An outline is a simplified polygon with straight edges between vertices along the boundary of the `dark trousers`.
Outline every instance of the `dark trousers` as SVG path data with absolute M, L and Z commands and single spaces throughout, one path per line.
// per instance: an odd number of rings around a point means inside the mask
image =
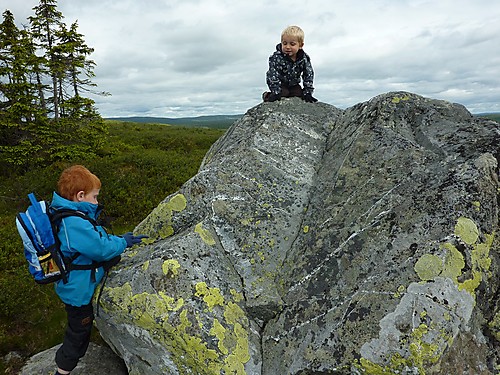
M 281 97 L 298 97 L 303 98 L 303 91 L 301 86 L 300 85 L 296 85 L 290 86 L 282 85 L 281 88 Z M 267 102 L 271 93 L 272 92 L 264 92 L 263 95 L 263 102 Z
M 89 345 L 91 333 L 94 317 L 92 303 L 79 307 L 69 305 L 65 305 L 68 322 L 65 333 L 63 343 L 56 353 L 55 360 L 58 367 L 63 370 L 72 371 L 76 366 L 80 358 L 84 356 Z
M 302 89 L 300 85 L 288 86 L 282 85 L 281 89 L 281 93 L 282 97 L 303 97 L 303 93 Z

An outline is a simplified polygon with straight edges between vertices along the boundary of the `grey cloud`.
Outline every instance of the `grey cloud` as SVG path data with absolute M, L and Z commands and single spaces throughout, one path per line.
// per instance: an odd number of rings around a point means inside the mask
M 88 44 L 96 50 L 91 57 L 97 64 L 95 81 L 99 90 L 111 92 L 112 97 L 95 97 L 98 110 L 105 116 L 131 116 L 135 114 L 174 117 L 242 113 L 260 102 L 261 93 L 266 89 L 265 76 L 268 58 L 279 41 L 282 29 L 289 24 L 299 24 L 306 33 L 305 51 L 310 54 L 315 71 L 315 95 L 320 100 L 345 108 L 389 90 L 402 89 L 464 104 L 475 112 L 500 111 L 500 58 L 497 51 L 500 40 L 500 3 L 488 1 L 446 0 L 441 1 L 409 0 L 395 2 L 390 0 L 373 1 L 359 0 L 354 7 L 350 1 L 314 0 L 306 4 L 301 0 L 254 0 L 250 2 L 211 0 L 158 0 L 150 1 L 116 0 L 60 1 L 59 6 L 68 24 L 77 20 Z M 1 6 L 11 9 L 20 24 L 39 0 L 4 0 Z

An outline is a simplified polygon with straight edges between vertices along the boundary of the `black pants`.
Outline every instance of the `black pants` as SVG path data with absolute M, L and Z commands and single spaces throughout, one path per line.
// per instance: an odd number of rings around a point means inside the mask
M 281 88 L 281 97 L 298 97 L 303 98 L 303 91 L 301 86 L 300 85 L 296 85 L 290 86 L 282 85 Z M 271 92 L 265 92 L 263 95 L 263 102 L 267 102 Z
M 76 366 L 80 358 L 84 356 L 89 345 L 91 333 L 94 317 L 92 303 L 79 307 L 69 305 L 65 305 L 68 321 L 62 346 L 56 352 L 55 360 L 58 367 L 63 370 L 72 371 Z
M 303 92 L 301 86 L 299 85 L 288 86 L 282 85 L 281 88 L 281 93 L 282 97 L 303 97 Z

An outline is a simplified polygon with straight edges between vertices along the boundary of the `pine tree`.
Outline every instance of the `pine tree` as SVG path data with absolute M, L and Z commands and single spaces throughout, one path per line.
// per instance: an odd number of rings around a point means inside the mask
M 4 20 L 0 25 L 0 93 L 2 100 L 0 106 L 3 126 L 5 131 L 6 124 L 14 124 L 18 128 L 31 122 L 43 116 L 43 111 L 38 105 L 37 88 L 37 84 L 33 83 L 33 77 L 36 71 L 37 59 L 34 53 L 34 48 L 27 30 L 20 30 L 16 27 L 12 13 L 8 10 L 3 13 Z M 3 133 L 2 144 L 12 144 L 16 142 L 16 137 L 10 137 Z M 19 130 L 12 133 L 19 133 Z
M 0 146 L 1 155 L 0 160 L 3 166 L 11 165 L 18 166 L 24 165 L 38 148 L 35 129 L 39 128 L 39 125 L 46 121 L 46 116 L 43 109 L 39 104 L 38 91 L 38 85 L 33 79 L 36 74 L 38 60 L 34 52 L 35 48 L 32 43 L 29 33 L 25 30 L 20 30 L 16 27 L 13 14 L 7 10 L 3 14 L 3 21 L 0 25 Z
M 28 18 L 31 26 L 31 33 L 33 37 L 38 43 L 37 47 L 46 52 L 44 56 L 51 77 L 52 85 L 52 93 L 53 113 L 56 120 L 59 118 L 59 77 L 61 77 L 63 68 L 60 61 L 57 57 L 55 50 L 58 41 L 57 36 L 63 24 L 62 20 L 63 16 L 61 12 L 57 10 L 57 0 L 40 0 L 40 4 L 33 8 L 35 15 Z
M 93 70 L 95 66 L 95 62 L 87 58 L 95 50 L 89 47 L 85 42 L 82 35 L 77 30 L 78 26 L 76 22 L 71 25 L 69 31 L 64 25 L 59 32 L 59 39 L 60 43 L 55 47 L 55 52 L 60 60 L 65 64 L 65 74 L 64 81 L 67 81 L 66 85 L 62 85 L 62 79 L 60 89 L 61 115 L 65 117 L 74 117 L 76 113 L 84 114 L 90 99 L 82 98 L 80 94 L 81 91 L 90 91 L 90 88 L 97 86 L 90 80 L 95 76 Z

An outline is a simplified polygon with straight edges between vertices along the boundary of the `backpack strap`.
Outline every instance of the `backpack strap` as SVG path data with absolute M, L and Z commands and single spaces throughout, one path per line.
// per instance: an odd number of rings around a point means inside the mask
M 61 245 L 60 240 L 57 234 L 60 225 L 63 218 L 74 216 L 79 217 L 90 222 L 94 227 L 97 232 L 97 221 L 80 211 L 69 209 L 51 209 L 49 212 L 49 216 L 57 244 L 58 248 Z M 81 255 L 80 253 L 76 252 L 72 257 L 64 257 L 64 261 L 67 271 L 78 270 L 91 270 L 91 279 L 94 283 L 96 281 L 95 274 L 96 270 L 101 267 L 106 267 L 110 261 L 97 262 L 93 260 L 91 264 L 83 265 L 73 264 L 73 261 Z M 67 275 L 64 275 L 63 282 L 67 283 Z
M 99 226 L 96 221 L 86 214 L 80 211 L 69 209 L 57 209 L 57 210 L 50 208 L 49 213 L 50 220 L 57 230 L 62 219 L 71 216 L 75 216 L 79 217 L 88 221 L 95 227 Z

